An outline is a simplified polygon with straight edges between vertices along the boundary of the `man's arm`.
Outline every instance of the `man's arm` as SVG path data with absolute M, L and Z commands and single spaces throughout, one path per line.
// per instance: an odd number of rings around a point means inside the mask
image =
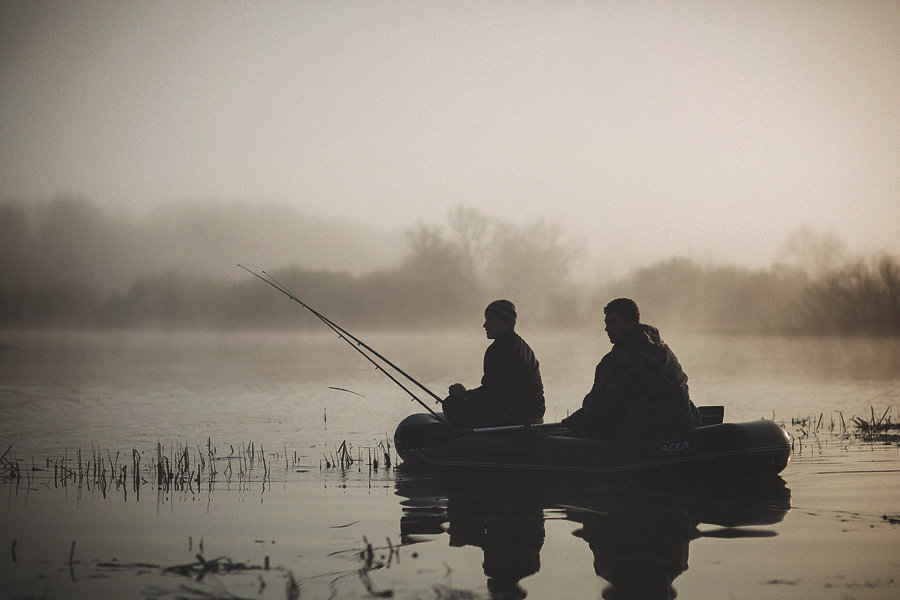
M 450 397 L 455 398 L 464 398 L 467 392 L 466 387 L 459 383 L 455 383 L 450 386 L 448 391 Z
M 588 433 L 595 434 L 614 430 L 618 421 L 625 395 L 620 382 L 621 374 L 616 371 L 615 359 L 608 353 L 596 367 L 593 386 L 583 400 L 582 407 L 562 421 L 568 428 L 578 433 Z

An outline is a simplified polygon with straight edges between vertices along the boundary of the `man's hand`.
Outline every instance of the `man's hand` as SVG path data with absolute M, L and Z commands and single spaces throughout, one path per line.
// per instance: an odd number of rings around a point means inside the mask
M 461 398 L 465 396 L 467 390 L 462 384 L 456 383 L 449 387 L 449 393 L 450 397 L 455 398 Z

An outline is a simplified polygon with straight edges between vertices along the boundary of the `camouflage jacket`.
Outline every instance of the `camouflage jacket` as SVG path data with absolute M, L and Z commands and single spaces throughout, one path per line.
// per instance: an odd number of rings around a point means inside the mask
M 662 340 L 657 328 L 639 323 L 622 341 L 618 342 L 596 367 L 593 387 L 585 397 L 581 408 L 563 421 L 571 430 L 581 433 L 616 437 L 692 427 L 700 424 L 699 411 L 690 399 L 687 384 L 688 379 L 674 354 Z

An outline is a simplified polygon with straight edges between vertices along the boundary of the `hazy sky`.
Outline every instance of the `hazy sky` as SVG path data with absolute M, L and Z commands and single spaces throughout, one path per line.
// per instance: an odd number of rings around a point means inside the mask
M 843 1 L 523 2 L 56 2 L 0 1 L 0 141 L 0 197 L 41 200 L 68 193 L 104 204 L 138 208 L 183 198 L 283 202 L 313 214 L 360 220 L 386 230 L 444 221 L 448 208 L 460 202 L 520 223 L 549 216 L 583 239 L 596 266 L 644 264 L 678 254 L 712 262 L 769 265 L 791 231 L 803 226 L 836 234 L 857 252 L 900 247 L 900 2 Z

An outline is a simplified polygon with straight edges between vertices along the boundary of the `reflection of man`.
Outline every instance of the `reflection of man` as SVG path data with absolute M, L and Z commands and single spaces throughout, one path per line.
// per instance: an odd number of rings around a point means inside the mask
M 540 505 L 507 498 L 479 498 L 451 497 L 447 502 L 448 529 L 451 547 L 469 545 L 480 547 L 484 553 L 483 567 L 491 597 L 506 600 L 517 600 L 525 597 L 526 593 L 519 584 L 519 580 L 540 571 L 540 553 L 545 536 L 543 511 Z
M 662 340 L 657 328 L 641 323 L 638 307 L 632 299 L 618 298 L 604 307 L 606 331 L 613 346 L 596 367 L 593 387 L 585 397 L 581 408 L 561 422 L 577 433 L 617 437 L 694 427 L 700 424 L 699 411 L 689 398 L 687 378 L 674 354 Z
M 606 513 L 576 511 L 567 514 L 568 519 L 583 523 L 584 527 L 573 534 L 587 541 L 594 556 L 594 571 L 611 584 L 601 594 L 608 600 L 671 600 L 677 596 L 672 586 L 674 579 L 688 568 L 688 549 L 690 541 L 699 535 L 694 524 L 682 516 L 661 510 L 636 511 L 625 510 Z
M 545 408 L 542 382 L 538 362 L 531 348 L 515 331 L 517 315 L 514 304 L 508 300 L 495 300 L 485 310 L 485 320 L 483 325 L 487 338 L 494 340 L 484 354 L 484 372 L 480 387 L 468 390 L 462 384 L 456 383 L 449 387 L 449 397 L 443 401 L 444 414 L 451 424 L 461 427 L 473 427 L 541 423 Z
M 397 482 L 397 494 L 410 499 L 401 503 L 403 507 L 400 521 L 401 541 L 405 544 L 421 542 L 421 536 L 433 536 L 448 533 L 450 547 L 474 546 L 483 550 L 483 564 L 491 599 L 518 600 L 527 596 L 519 583 L 522 579 L 538 572 L 541 566 L 540 555 L 545 537 L 543 504 L 539 498 L 518 487 L 503 483 L 498 486 L 495 478 L 483 479 L 473 478 L 445 480 L 449 485 L 435 485 L 436 480 L 410 480 Z

